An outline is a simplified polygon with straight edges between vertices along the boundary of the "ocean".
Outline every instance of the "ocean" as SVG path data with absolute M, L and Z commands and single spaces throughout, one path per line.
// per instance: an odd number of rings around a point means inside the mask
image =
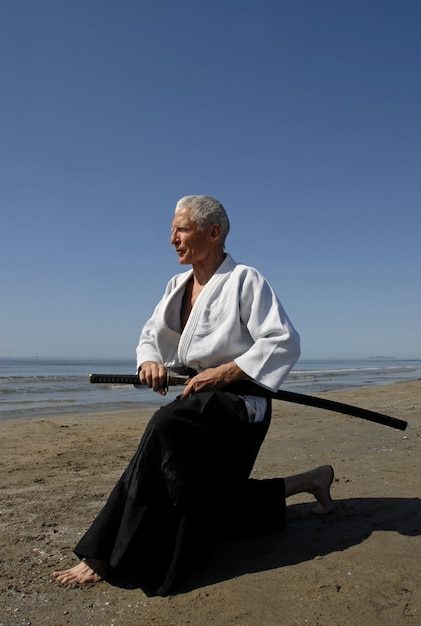
M 135 370 L 135 361 L 120 359 L 75 359 L 17 358 L 0 358 L 0 419 L 38 417 L 43 416 L 131 409 L 138 407 L 148 407 L 159 406 L 175 398 L 180 392 L 180 388 L 171 389 L 165 397 L 145 388 L 138 389 L 128 385 L 102 384 L 89 384 L 89 373 L 133 374 Z M 284 390 L 307 394 L 336 390 L 387 384 L 402 381 L 421 379 L 421 359 L 404 360 L 376 357 L 359 360 L 310 360 L 300 359 L 282 386 Z

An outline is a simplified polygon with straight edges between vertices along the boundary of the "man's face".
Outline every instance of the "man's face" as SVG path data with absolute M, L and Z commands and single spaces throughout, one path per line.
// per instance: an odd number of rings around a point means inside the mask
M 180 264 L 191 264 L 204 262 L 209 254 L 211 246 L 211 227 L 204 230 L 200 230 L 197 224 L 190 219 L 190 209 L 186 208 L 176 211 L 172 224 L 170 243 L 174 246 Z

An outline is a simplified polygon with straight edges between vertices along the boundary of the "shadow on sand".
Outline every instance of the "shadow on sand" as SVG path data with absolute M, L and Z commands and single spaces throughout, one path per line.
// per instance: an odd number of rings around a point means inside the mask
M 287 527 L 282 533 L 234 538 L 219 543 L 212 547 L 212 553 L 204 558 L 193 570 L 191 574 L 172 590 L 171 595 L 175 595 L 238 577 L 244 574 L 270 570 L 311 560 L 316 557 L 343 550 L 363 542 L 375 531 L 390 531 L 409 536 L 421 535 L 421 498 L 353 498 L 335 501 L 336 507 L 333 514 L 324 517 L 312 515 L 311 510 L 315 504 L 298 504 L 287 507 Z M 138 586 L 133 580 L 127 585 L 122 580 L 112 582 L 118 586 L 134 588 Z

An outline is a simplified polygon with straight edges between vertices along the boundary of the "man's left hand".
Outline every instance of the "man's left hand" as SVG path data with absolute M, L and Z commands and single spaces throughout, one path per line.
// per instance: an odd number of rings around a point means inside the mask
M 215 389 L 219 389 L 233 382 L 247 378 L 246 374 L 232 360 L 232 362 L 215 367 L 206 369 L 196 375 L 185 383 L 185 387 L 181 397 L 183 399 L 202 391 L 209 391 Z

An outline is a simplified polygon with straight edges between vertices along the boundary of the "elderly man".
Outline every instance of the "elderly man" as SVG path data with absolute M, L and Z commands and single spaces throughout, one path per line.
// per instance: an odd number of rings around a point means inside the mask
M 210 196 L 188 196 L 177 202 L 170 239 L 181 265 L 191 265 L 191 270 L 174 276 L 168 284 L 164 294 L 142 331 L 137 349 L 138 381 L 165 396 L 168 369 L 191 375 L 181 395 L 157 411 L 148 425 L 133 459 L 112 492 L 105 506 L 74 550 L 82 561 L 73 568 L 52 574 L 61 584 L 98 582 L 113 572 L 135 570 L 137 579 L 148 593 L 166 595 L 192 562 L 216 536 L 232 533 L 281 531 L 285 523 L 286 497 L 301 492 L 313 493 L 317 501 L 314 513 L 330 513 L 333 508 L 330 491 L 334 471 L 329 464 L 291 477 L 256 480 L 248 478 L 270 423 L 271 405 L 264 390 L 277 391 L 300 355 L 299 337 L 269 284 L 256 269 L 236 262 L 225 251 L 225 239 L 229 230 L 229 219 L 222 204 Z

